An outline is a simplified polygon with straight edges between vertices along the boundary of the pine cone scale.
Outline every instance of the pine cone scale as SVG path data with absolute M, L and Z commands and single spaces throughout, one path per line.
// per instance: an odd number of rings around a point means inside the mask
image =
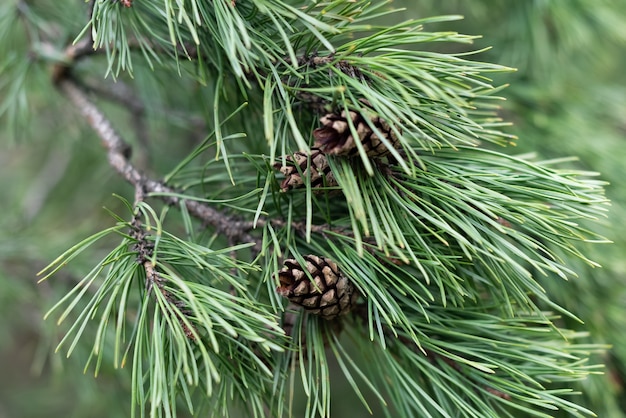
M 340 156 L 352 156 L 358 152 L 353 132 L 348 121 L 355 127 L 357 138 L 368 156 L 374 158 L 381 158 L 390 152 L 388 146 L 395 148 L 399 146 L 398 138 L 389 124 L 378 116 L 364 115 L 351 110 L 347 112 L 343 110 L 340 114 L 330 113 L 321 117 L 320 121 L 323 126 L 314 130 L 315 146 L 328 154 Z M 376 131 L 383 135 L 388 144 L 387 146 Z
M 299 151 L 291 155 L 285 157 L 285 165 L 278 163 L 273 166 L 286 176 L 279 186 L 282 193 L 294 189 L 306 187 L 305 179 L 310 178 L 311 186 L 315 192 L 320 192 L 322 187 L 336 187 L 337 183 L 332 173 L 326 157 L 319 149 L 312 148 L 310 154 Z

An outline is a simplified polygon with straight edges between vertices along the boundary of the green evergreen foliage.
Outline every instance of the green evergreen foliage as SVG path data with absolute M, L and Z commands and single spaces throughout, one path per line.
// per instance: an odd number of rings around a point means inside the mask
M 623 163 L 619 152 L 626 114 L 623 77 L 626 7 L 616 0 L 440 2 L 223 0 L 174 2 L 94 0 L 85 3 L 9 0 L 0 5 L 0 117 L 2 121 L 4 216 L 0 222 L 0 303 L 6 320 L 0 321 L 0 353 L 30 367 L 33 378 L 20 377 L 10 359 L 0 391 L 0 415 L 39 416 L 39 409 L 58 416 L 300 416 L 481 417 L 626 416 L 621 384 L 626 372 L 626 346 L 623 342 L 625 278 L 623 221 L 626 198 L 620 185 Z M 359 297 L 356 304 L 329 321 L 315 314 L 322 303 L 337 303 L 333 277 L 346 278 Z M 287 298 L 277 274 L 289 258 L 302 266 L 284 273 L 312 283 L 305 299 Z

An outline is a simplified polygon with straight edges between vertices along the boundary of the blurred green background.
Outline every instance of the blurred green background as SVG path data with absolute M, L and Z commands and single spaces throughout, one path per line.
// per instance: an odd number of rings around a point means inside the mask
M 472 35 L 482 35 L 471 49 L 487 49 L 475 58 L 514 67 L 518 71 L 497 76 L 496 84 L 511 84 L 503 92 L 502 117 L 514 124 L 509 130 L 520 137 L 515 153 L 533 152 L 547 159 L 577 155 L 571 166 L 602 173 L 600 178 L 608 182 L 607 193 L 613 203 L 609 217 L 601 221 L 600 231 L 615 244 L 589 247 L 587 254 L 604 267 L 600 270 L 578 265 L 579 277 L 569 282 L 544 283 L 556 301 L 585 321 L 584 327 L 591 332 L 590 341 L 610 344 L 613 348 L 600 360 L 608 365 L 604 374 L 584 381 L 582 402 L 602 417 L 617 418 L 626 416 L 623 388 L 626 365 L 626 100 L 626 2 L 622 0 L 423 0 L 393 2 L 393 6 L 407 8 L 391 19 L 451 14 L 463 15 L 466 19 L 429 26 L 426 30 L 456 31 Z M 0 417 L 128 417 L 129 381 L 124 371 L 104 369 L 97 378 L 81 372 L 89 349 L 83 346 L 69 359 L 52 352 L 61 332 L 52 321 L 42 322 L 44 313 L 88 266 L 88 259 L 79 260 L 52 281 L 38 285 L 36 273 L 72 244 L 113 222 L 102 206 L 116 210 L 120 203 L 111 193 L 131 196 L 132 190 L 109 169 L 103 150 L 66 101 L 51 87 L 45 67 L 27 67 L 27 124 L 17 127 L 0 118 L 0 298 Z M 169 123 L 158 117 L 147 117 L 152 167 L 170 167 L 195 144 L 198 134 L 191 123 Z M 78 3 L 64 0 L 49 4 L 29 2 L 60 33 L 59 46 L 79 32 L 84 12 Z M 134 82 L 158 85 L 159 98 L 150 97 L 145 103 L 165 101 L 170 108 L 187 107 L 190 100 L 177 92 L 172 80 L 168 86 L 139 68 Z M 1 41 L 0 54 L 28 53 L 25 34 L 17 27 Z M 352 406 L 356 401 L 346 384 L 337 393 L 333 416 L 355 416 Z M 105 110 L 125 134 L 138 143 L 141 139 L 132 136 L 133 116 L 109 106 Z M 8 9 L 18 3 L 10 1 L 0 8 L 0 20 L 8 18 Z M 437 45 L 444 50 L 459 51 L 459 46 Z M 95 67 L 94 78 L 100 77 L 103 68 Z M 175 136 L 178 140 L 175 149 L 168 141 Z

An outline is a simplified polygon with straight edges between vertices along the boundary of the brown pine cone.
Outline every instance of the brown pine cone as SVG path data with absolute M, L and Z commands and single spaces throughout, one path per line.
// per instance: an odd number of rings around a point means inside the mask
M 278 163 L 273 166 L 286 176 L 280 186 L 282 193 L 293 189 L 305 187 L 304 179 L 310 174 L 311 187 L 315 190 L 324 187 L 334 187 L 338 185 L 336 180 L 329 166 L 325 155 L 318 149 L 312 147 L 310 156 L 303 152 L 298 151 L 292 156 L 285 156 L 286 165 L 282 165 Z M 316 190 L 316 192 L 321 192 L 321 190 Z
M 285 260 L 283 268 L 277 273 L 280 284 L 276 290 L 282 296 L 286 297 L 293 303 L 303 307 L 310 313 L 318 315 L 326 319 L 332 319 L 349 312 L 355 305 L 359 294 L 354 286 L 339 270 L 336 263 L 326 258 L 313 255 L 305 255 L 306 266 L 302 266 L 294 259 Z M 306 275 L 307 270 L 313 281 Z
M 397 148 L 399 144 L 398 138 L 387 122 L 376 115 L 364 115 L 355 111 L 344 111 L 340 114 L 330 113 L 323 116 L 319 119 L 323 126 L 314 130 L 315 146 L 327 154 L 342 156 L 351 156 L 357 154 L 358 150 L 348 122 L 348 117 L 354 126 L 359 139 L 368 157 L 379 158 L 389 153 L 389 149 L 383 143 L 377 133 L 372 130 L 366 119 L 381 132 L 393 148 Z

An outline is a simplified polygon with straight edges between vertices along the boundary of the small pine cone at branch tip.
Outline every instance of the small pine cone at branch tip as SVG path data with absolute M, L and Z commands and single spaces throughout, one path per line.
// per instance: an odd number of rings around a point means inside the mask
M 374 114 L 364 115 L 353 110 L 347 111 L 343 110 L 341 114 L 329 113 L 321 117 L 320 121 L 323 126 L 314 130 L 315 146 L 321 149 L 324 153 L 339 156 L 352 156 L 359 152 L 348 120 L 350 120 L 367 155 L 372 158 L 380 158 L 389 153 L 389 148 L 381 141 L 380 133 L 388 142 L 389 146 L 395 149 L 399 148 L 399 141 L 394 131 L 385 120 Z M 376 127 L 377 133 L 372 127 Z
M 284 266 L 277 274 L 280 285 L 276 289 L 278 294 L 287 298 L 293 303 L 302 307 L 310 313 L 318 315 L 325 319 L 333 319 L 348 312 L 355 306 L 359 295 L 353 283 L 344 275 L 340 271 L 336 263 L 326 258 L 307 254 L 304 258 L 306 265 L 302 266 L 294 259 L 285 260 Z
M 285 175 L 285 179 L 281 182 L 280 188 L 282 192 L 305 187 L 305 179 L 310 176 L 311 187 L 316 192 L 321 192 L 320 188 L 325 187 L 336 187 L 338 184 L 329 166 L 326 156 L 318 149 L 312 148 L 310 154 L 298 151 L 292 155 L 285 157 L 285 165 L 278 163 L 273 166 Z

